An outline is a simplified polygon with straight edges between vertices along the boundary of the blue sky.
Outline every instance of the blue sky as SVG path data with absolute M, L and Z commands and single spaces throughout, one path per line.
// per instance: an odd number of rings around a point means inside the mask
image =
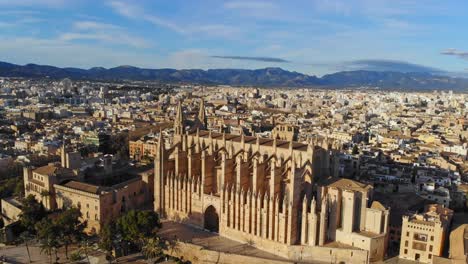
M 150 68 L 249 68 L 279 67 L 309 74 L 321 75 L 342 70 L 361 69 L 468 73 L 468 33 L 466 35 L 468 0 L 293 0 L 286 1 L 242 0 L 132 0 L 0 0 L 0 60 L 20 64 L 33 63 L 86 68 L 97 66 L 110 67 L 129 65 Z

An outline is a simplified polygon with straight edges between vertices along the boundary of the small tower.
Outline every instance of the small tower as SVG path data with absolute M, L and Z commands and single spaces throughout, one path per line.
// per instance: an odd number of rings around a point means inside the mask
M 160 215 L 164 215 L 164 193 L 163 195 L 164 189 L 164 180 L 166 172 L 166 166 L 167 158 L 164 139 L 162 134 L 162 130 L 160 130 L 158 138 L 156 156 L 155 154 L 154 165 L 154 208 L 156 212 L 160 213 Z
M 176 142 L 180 142 L 181 138 L 185 133 L 184 121 L 184 117 L 182 109 L 182 101 L 179 101 L 177 108 L 177 111 L 176 116 L 174 122 L 174 139 L 178 141 Z
M 65 143 L 63 140 L 60 152 L 61 156 L 61 165 L 62 167 L 66 167 L 67 161 L 67 156 Z
M 198 121 L 200 124 L 200 128 L 203 129 L 207 129 L 207 119 L 206 115 L 205 108 L 204 100 L 202 99 L 201 98 L 199 109 L 198 117 Z

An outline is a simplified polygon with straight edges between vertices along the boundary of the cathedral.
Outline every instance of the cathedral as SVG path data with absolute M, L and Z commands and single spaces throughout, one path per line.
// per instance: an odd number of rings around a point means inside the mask
M 167 149 L 161 132 L 159 136 L 155 158 L 154 199 L 154 208 L 162 217 L 208 230 L 237 241 L 249 243 L 263 250 L 293 259 L 314 260 L 316 255 L 324 252 L 346 259 L 341 254 L 349 254 L 348 259 L 360 257 L 364 260 L 381 259 L 385 251 L 389 210 L 376 202 L 371 204 L 372 194 L 372 186 L 344 179 L 337 178 L 339 144 L 326 138 L 309 140 L 306 144 L 298 142 L 222 133 L 208 131 L 204 105 L 202 100 L 198 115 L 192 127 L 186 130 L 182 104 L 178 104 L 176 117 L 174 123 L 174 139 L 171 148 Z M 348 245 L 352 250 L 342 250 L 342 244 Z

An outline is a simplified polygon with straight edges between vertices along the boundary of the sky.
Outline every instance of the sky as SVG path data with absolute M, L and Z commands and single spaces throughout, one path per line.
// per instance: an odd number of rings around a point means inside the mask
M 468 35 L 466 31 L 468 23 L 468 0 L 275 0 L 116 0 L 0 0 L 0 61 L 22 64 L 32 63 L 66 67 L 114 67 L 122 65 L 129 65 L 146 68 L 208 69 L 213 68 L 236 68 L 255 69 L 269 67 L 276 67 L 318 76 L 344 70 L 384 70 L 460 74 L 468 74 Z

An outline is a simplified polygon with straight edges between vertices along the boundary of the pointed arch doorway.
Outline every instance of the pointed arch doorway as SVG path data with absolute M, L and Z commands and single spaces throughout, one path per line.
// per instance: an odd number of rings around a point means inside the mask
M 214 206 L 211 205 L 206 208 L 204 215 L 204 228 L 210 231 L 211 232 L 219 233 L 219 216 Z

